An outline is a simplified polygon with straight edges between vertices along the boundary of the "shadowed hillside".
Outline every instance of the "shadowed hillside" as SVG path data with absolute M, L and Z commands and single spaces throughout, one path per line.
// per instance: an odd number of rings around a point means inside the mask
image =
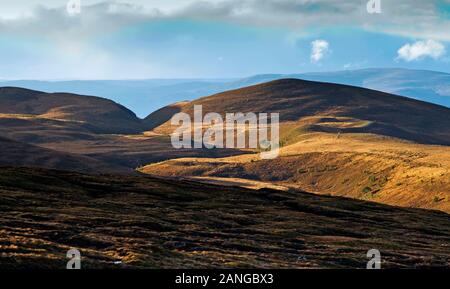
M 0 166 L 14 166 L 23 167 L 21 166 L 47 168 L 90 173 L 97 174 L 102 172 L 119 173 L 133 173 L 133 170 L 126 167 L 103 162 L 90 157 L 74 154 L 61 152 L 32 145 L 23 143 L 0 137 L 0 145 L 1 149 L 0 158 Z
M 82 256 L 82 268 L 365 268 L 368 260 L 366 254 L 369 249 L 380 249 L 383 268 L 415 268 L 448 267 L 450 258 L 450 217 L 444 213 L 414 209 L 404 209 L 341 198 L 319 196 L 297 191 L 255 190 L 221 187 L 189 182 L 166 181 L 143 176 L 127 177 L 111 175 L 93 176 L 58 171 L 6 168 L 0 168 L 0 175 L 0 268 L 65 268 L 67 260 L 65 254 L 71 248 L 79 249 Z

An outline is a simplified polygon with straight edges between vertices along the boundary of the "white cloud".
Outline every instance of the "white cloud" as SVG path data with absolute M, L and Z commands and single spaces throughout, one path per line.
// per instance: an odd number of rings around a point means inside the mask
M 402 59 L 409 62 L 411 61 L 418 60 L 428 57 L 435 59 L 439 59 L 441 57 L 446 53 L 445 46 L 441 43 L 437 41 L 431 40 L 427 40 L 425 41 L 418 41 L 412 44 L 408 43 L 401 47 L 398 51 L 398 55 L 397 59 Z
M 311 57 L 311 62 L 319 62 L 328 52 L 329 54 L 329 44 L 328 42 L 324 40 L 319 39 L 311 42 L 311 54 L 310 59 Z

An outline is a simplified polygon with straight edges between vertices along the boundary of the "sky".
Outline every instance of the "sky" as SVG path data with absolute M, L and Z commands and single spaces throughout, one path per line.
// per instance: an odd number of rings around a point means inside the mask
M 450 0 L 210 0 L 129 0 L 115 1 L 81 0 L 0 0 L 0 79 L 137 79 L 160 78 L 233 78 L 269 73 L 280 74 L 359 69 L 377 67 L 395 67 L 450 72 Z

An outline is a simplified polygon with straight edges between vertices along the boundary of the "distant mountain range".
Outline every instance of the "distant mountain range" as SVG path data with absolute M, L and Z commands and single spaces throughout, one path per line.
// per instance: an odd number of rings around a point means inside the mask
M 0 86 L 15 86 L 49 92 L 65 92 L 106 97 L 125 106 L 134 112 L 140 117 L 145 117 L 150 113 L 166 105 L 185 100 L 190 100 L 224 91 L 284 78 L 293 78 L 358 86 L 409 97 L 445 106 L 450 107 L 450 74 L 441 72 L 418 70 L 396 69 L 364 69 L 362 70 L 354 70 L 331 72 L 295 74 L 272 74 L 258 75 L 242 79 L 160 79 L 138 80 L 88 80 L 66 81 L 42 81 L 26 80 L 4 81 L 0 82 Z

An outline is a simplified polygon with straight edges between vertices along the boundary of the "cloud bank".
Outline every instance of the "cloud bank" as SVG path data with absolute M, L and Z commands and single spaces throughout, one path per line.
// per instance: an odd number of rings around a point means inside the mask
M 169 0 L 165 5 L 163 1 L 148 1 L 132 0 L 98 2 L 84 0 L 82 12 L 78 17 L 70 17 L 65 9 L 65 5 L 58 6 L 41 6 L 13 19 L 4 20 L 5 16 L 0 13 L 0 32 L 11 31 L 15 33 L 47 33 L 54 34 L 56 30 L 74 30 L 81 34 L 102 34 L 107 29 L 117 29 L 126 25 L 142 21 L 154 21 L 164 19 L 180 19 L 220 21 L 240 25 L 263 27 L 282 28 L 298 31 L 314 30 L 338 26 L 363 28 L 368 31 L 385 33 L 402 36 L 445 41 L 450 41 L 450 19 L 442 14 L 441 8 L 450 6 L 448 0 L 425 1 L 421 0 L 382 0 L 383 13 L 374 15 L 368 14 L 365 0 L 218 0 L 201 0 L 177 1 Z M 46 1 L 39 1 L 43 5 Z

